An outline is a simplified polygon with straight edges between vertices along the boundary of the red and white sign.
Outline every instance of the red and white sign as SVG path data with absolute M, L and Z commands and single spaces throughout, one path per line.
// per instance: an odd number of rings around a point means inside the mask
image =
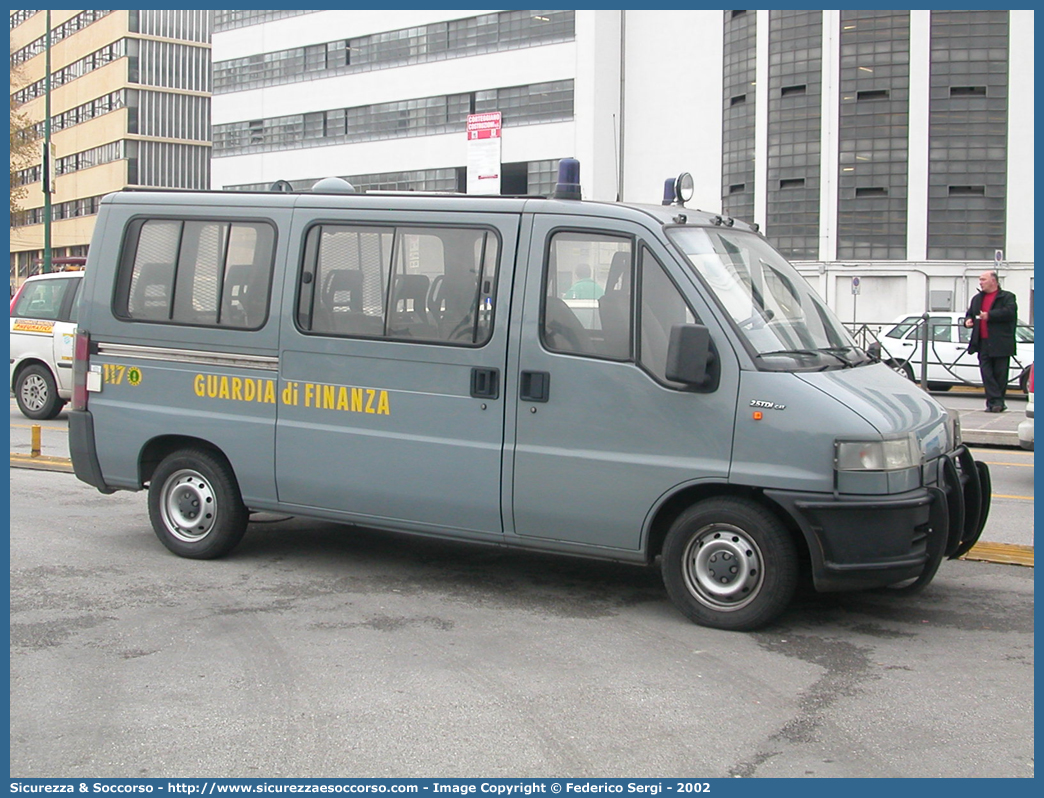
M 501 111 L 479 114 L 470 114 L 467 118 L 467 137 L 469 141 L 482 139 L 497 138 L 501 137 L 502 118 Z
M 490 112 L 479 114 L 472 114 L 467 116 L 467 194 L 499 195 L 501 188 L 501 147 L 502 143 L 501 130 L 502 117 L 501 112 Z

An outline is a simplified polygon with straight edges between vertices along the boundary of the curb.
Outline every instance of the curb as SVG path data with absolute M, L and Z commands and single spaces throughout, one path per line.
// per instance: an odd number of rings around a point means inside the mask
M 978 543 L 959 559 L 1005 564 L 1010 564 L 1034 567 L 1034 546 L 987 542 Z
M 959 559 L 988 562 L 999 564 L 1010 564 L 1034 567 L 1034 547 L 1018 544 L 980 542 Z M 74 473 L 70 458 L 26 455 L 11 453 L 11 468 L 19 468 Z
M 58 457 L 44 456 L 35 456 L 11 453 L 11 467 L 38 470 L 55 471 L 69 473 L 74 473 L 71 459 Z
M 961 429 L 962 442 L 966 444 L 979 445 L 1001 446 L 1019 449 L 1020 445 L 1017 432 L 1000 431 L 981 429 Z

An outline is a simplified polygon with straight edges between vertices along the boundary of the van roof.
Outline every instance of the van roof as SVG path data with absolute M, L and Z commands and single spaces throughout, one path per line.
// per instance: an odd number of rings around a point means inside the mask
M 412 210 L 437 212 L 528 213 L 627 219 L 650 218 L 662 225 L 724 226 L 747 230 L 757 230 L 745 222 L 731 219 L 723 214 L 675 205 L 652 205 L 596 201 L 484 195 L 441 194 L 414 192 L 385 192 L 335 193 L 256 191 L 203 191 L 132 189 L 105 195 L 102 204 L 154 205 L 206 207 L 226 207 L 232 203 L 239 208 L 352 208 L 378 210 Z

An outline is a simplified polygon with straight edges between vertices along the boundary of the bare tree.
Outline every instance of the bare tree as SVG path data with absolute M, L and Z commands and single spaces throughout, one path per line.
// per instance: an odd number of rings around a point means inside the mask
M 20 176 L 21 171 L 31 166 L 38 160 L 36 123 L 21 111 L 15 97 L 14 91 L 21 81 L 16 68 L 12 67 L 11 76 L 12 92 L 10 100 L 10 211 L 12 227 L 21 209 L 21 203 L 28 194 L 27 186 L 23 185 Z

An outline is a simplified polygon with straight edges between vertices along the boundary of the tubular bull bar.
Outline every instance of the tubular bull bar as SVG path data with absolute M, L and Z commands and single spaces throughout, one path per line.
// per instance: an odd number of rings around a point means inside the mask
M 962 445 L 937 460 L 939 471 L 936 485 L 927 488 L 933 498 L 930 513 L 930 529 L 927 544 L 927 560 L 922 572 L 915 581 L 899 589 L 905 592 L 915 592 L 931 582 L 943 558 L 956 559 L 967 553 L 979 539 L 990 510 L 992 484 L 989 469 L 985 463 L 975 460 L 966 446 Z

